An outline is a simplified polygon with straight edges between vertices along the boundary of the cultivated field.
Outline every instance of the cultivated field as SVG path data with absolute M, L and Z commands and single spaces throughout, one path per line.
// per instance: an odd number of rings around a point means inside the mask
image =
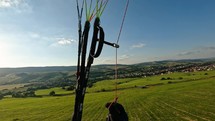
M 5 89 L 9 89 L 10 90 L 11 89 L 23 87 L 23 86 L 29 84 L 27 83 L 25 84 L 14 84 L 4 85 L 0 85 L 0 91 Z
M 215 121 L 215 71 L 208 71 L 206 72 L 182 73 L 176 73 L 143 78 L 138 78 L 122 79 L 117 81 L 119 90 L 118 89 L 119 103 L 123 104 L 128 114 L 130 121 Z M 74 95 L 70 92 L 65 91 L 59 88 L 55 88 L 47 90 L 40 90 L 36 92 L 37 95 L 41 95 L 44 97 L 32 98 L 5 98 L 0 101 L 0 120 L 3 121 L 70 121 L 72 115 L 74 103 Z M 106 80 L 96 83 L 93 87 L 88 89 L 85 99 L 83 118 L 83 121 L 104 121 L 108 112 L 104 106 L 106 102 L 113 100 L 115 93 L 114 89 L 115 87 L 115 80 Z M 47 96 L 50 91 L 55 90 L 56 94 L 65 94 L 68 96 Z

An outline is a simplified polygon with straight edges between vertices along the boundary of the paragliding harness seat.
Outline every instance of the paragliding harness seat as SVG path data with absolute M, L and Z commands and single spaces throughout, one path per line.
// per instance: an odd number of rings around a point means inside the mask
M 109 102 L 104 106 L 109 110 L 109 114 L 107 116 L 106 121 L 128 121 L 128 117 L 126 112 L 125 111 L 124 107 L 120 104 L 116 102 Z

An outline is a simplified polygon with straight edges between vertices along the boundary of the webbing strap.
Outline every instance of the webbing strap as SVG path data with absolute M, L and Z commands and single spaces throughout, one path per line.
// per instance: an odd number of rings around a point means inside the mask
M 118 85 L 117 87 L 118 83 L 117 85 L 118 73 L 118 65 L 117 67 L 118 63 L 118 51 L 116 47 L 115 56 L 116 54 L 115 59 L 115 98 L 119 99 L 118 98 L 118 91 L 117 93 L 118 89 Z M 126 6 L 123 17 L 120 29 L 117 39 L 117 42 L 116 42 L 118 45 L 120 38 L 123 27 L 124 23 L 128 8 L 129 2 L 129 0 L 127 0 Z
M 104 41 L 104 32 L 102 27 L 100 27 L 99 22 L 100 24 L 100 19 L 98 18 L 96 18 L 94 25 L 94 34 L 91 45 L 90 50 L 89 56 L 88 57 L 87 66 L 85 66 L 86 56 L 87 44 L 88 40 L 88 36 L 90 28 L 90 22 L 88 21 L 85 22 L 85 25 L 82 37 L 81 54 L 81 63 L 80 72 L 76 89 L 75 107 L 72 121 L 81 121 L 83 109 L 83 105 L 85 93 L 89 76 L 91 66 L 93 63 L 94 58 L 98 57 L 101 53 L 103 46 L 104 43 L 108 43 L 108 45 L 117 45 L 107 42 Z M 98 41 L 98 45 L 97 50 L 95 53 L 96 47 Z M 99 33 L 99 38 L 97 38 L 98 36 Z
M 85 26 L 84 28 L 82 41 L 81 50 L 81 62 L 80 73 L 78 73 L 79 76 L 77 80 L 76 94 L 75 101 L 74 112 L 73 116 L 72 121 L 81 121 L 83 108 L 83 103 L 85 94 L 85 90 L 86 91 L 84 87 L 85 83 L 85 74 L 86 74 L 85 70 L 85 66 L 86 54 L 87 46 L 88 36 L 90 28 L 90 24 L 89 21 L 87 21 L 85 22 Z

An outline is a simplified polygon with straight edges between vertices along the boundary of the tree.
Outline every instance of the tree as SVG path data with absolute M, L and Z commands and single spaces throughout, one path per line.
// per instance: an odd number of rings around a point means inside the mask
M 71 91 L 75 89 L 76 88 L 72 85 L 67 88 L 66 89 L 67 91 Z
M 17 98 L 24 98 L 25 97 L 22 92 L 13 92 L 12 97 Z
M 179 77 L 180 80 L 184 78 L 183 77 Z
M 51 91 L 49 94 L 50 96 L 54 96 L 55 95 L 55 91 Z
M 93 87 L 93 83 L 92 82 L 88 84 L 88 88 L 89 88 Z
M 168 77 L 167 76 L 167 80 L 172 80 L 172 78 Z
M 25 97 L 35 97 L 36 96 L 34 91 L 27 91 L 23 93 Z
M 4 96 L 0 93 L 0 100 L 3 99 Z
M 165 80 L 167 79 L 163 77 L 159 80 Z

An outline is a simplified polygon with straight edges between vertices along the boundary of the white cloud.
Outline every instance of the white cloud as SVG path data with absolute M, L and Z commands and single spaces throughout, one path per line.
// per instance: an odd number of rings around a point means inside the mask
M 58 44 L 63 45 L 70 45 L 75 42 L 77 41 L 70 39 L 61 38 L 58 40 Z
M 76 40 L 65 38 L 57 38 L 57 42 L 56 42 L 50 45 L 53 46 L 62 46 L 73 45 L 71 44 L 78 42 Z
M 113 64 L 115 62 L 114 58 L 110 57 L 98 57 L 100 58 L 96 58 L 94 61 L 94 64 Z
M 215 47 L 213 46 L 209 46 L 207 47 L 201 47 L 190 50 L 189 50 L 182 52 L 178 53 L 177 56 L 187 56 L 202 55 L 206 55 L 211 52 L 214 52 L 215 51 Z
M 215 50 L 215 46 L 210 46 L 208 47 L 202 47 L 202 50 L 207 50 L 211 51 Z
M 95 64 L 115 64 L 116 63 L 116 59 L 114 55 L 113 56 L 105 57 L 100 57 L 95 59 Z M 132 60 L 133 55 L 125 54 L 121 55 L 118 55 L 118 61 L 117 59 L 118 63 L 122 64 L 125 63 L 123 64 L 127 63 L 125 64 L 132 63 L 133 63 Z
M 8 1 L 7 3 L 6 0 L 2 0 L 1 2 L 0 0 L 0 7 L 6 7 L 4 8 L 11 7 L 11 5 Z
M 195 54 L 199 52 L 200 51 L 186 51 L 179 53 L 176 55 L 181 56 L 186 56 Z
M 146 44 L 142 43 L 137 43 L 139 44 L 132 45 L 131 48 L 142 48 L 146 46 Z
M 14 3 L 10 0 L 1 0 L 0 3 L 0 7 L 3 8 L 7 8 L 12 7 Z
M 32 9 L 26 1 L 27 0 L 0 0 L 0 10 L 1 8 L 6 9 L 11 9 L 18 13 L 27 12 L 32 12 Z
M 16 7 L 22 4 L 22 3 L 26 3 L 25 2 L 24 0 L 0 0 L 0 7 L 3 8 L 7 8 Z
M 119 58 L 119 60 L 122 60 L 120 61 L 125 60 L 131 57 L 129 56 L 131 55 L 124 54 L 125 55 L 121 55 Z

